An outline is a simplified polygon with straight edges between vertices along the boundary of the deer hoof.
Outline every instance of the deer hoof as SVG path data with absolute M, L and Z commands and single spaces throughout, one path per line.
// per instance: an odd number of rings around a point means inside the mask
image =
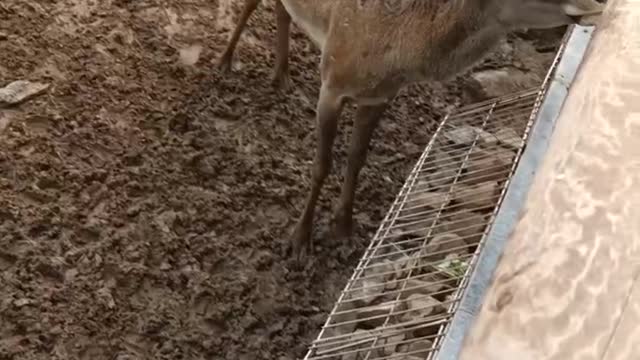
M 311 234 L 312 230 L 310 225 L 299 223 L 296 227 L 291 238 L 291 242 L 292 256 L 296 258 L 300 261 L 305 258 L 311 244 Z
M 350 238 L 353 232 L 353 220 L 351 216 L 343 215 L 345 214 L 338 213 L 334 218 L 334 233 L 337 238 L 342 240 Z
M 272 81 L 272 85 L 279 90 L 283 92 L 287 92 L 292 89 L 292 82 L 290 77 L 287 73 L 286 75 L 280 74 L 276 74 L 273 79 Z
M 231 73 L 232 68 L 231 64 L 231 60 L 228 56 L 224 56 L 219 60 L 218 64 L 218 68 L 223 74 L 227 74 Z

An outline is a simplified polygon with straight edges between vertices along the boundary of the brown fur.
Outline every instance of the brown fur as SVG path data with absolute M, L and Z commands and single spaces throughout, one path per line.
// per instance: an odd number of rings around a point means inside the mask
M 601 13 L 604 6 L 592 0 L 276 0 L 278 38 L 276 47 L 277 59 L 274 81 L 281 88 L 289 87 L 288 68 L 289 27 L 292 20 L 298 24 L 322 50 L 320 67 L 322 84 L 317 107 L 317 121 L 318 143 L 312 171 L 312 188 L 292 238 L 293 249 L 299 256 L 308 247 L 313 226 L 314 209 L 322 186 L 331 168 L 331 152 L 340 114 L 346 99 L 353 99 L 358 106 L 342 191 L 335 219 L 337 236 L 349 236 L 352 226 L 352 213 L 357 177 L 366 159 L 368 145 L 382 114 L 401 88 L 415 82 L 444 80 L 461 72 L 483 58 L 509 31 L 520 27 L 543 28 L 558 26 L 573 22 L 574 17 Z M 248 18 L 261 0 L 247 0 L 246 5 L 228 47 L 221 60 L 221 67 L 229 69 L 235 46 Z M 569 11 L 562 4 L 574 6 Z

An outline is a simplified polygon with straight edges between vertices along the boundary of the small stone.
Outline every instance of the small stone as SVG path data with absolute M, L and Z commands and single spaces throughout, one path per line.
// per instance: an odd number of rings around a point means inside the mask
M 191 66 L 195 65 L 198 61 L 203 48 L 201 45 L 193 45 L 186 48 L 180 49 L 179 54 L 180 63 L 185 66 Z
M 480 101 L 499 97 L 539 86 L 543 80 L 539 76 L 533 72 L 526 72 L 513 68 L 503 68 L 501 69 L 490 69 L 477 72 L 472 75 L 464 90 L 470 97 L 472 101 Z
M 406 281 L 404 289 L 400 295 L 400 299 L 406 299 L 413 295 L 417 294 L 422 296 L 438 292 L 447 286 L 441 283 L 412 279 Z M 402 284 L 402 281 L 398 282 Z
M 428 180 L 424 179 L 420 179 L 415 182 L 412 187 L 412 194 L 416 194 L 421 193 L 428 192 L 430 187 L 429 182 Z M 406 196 L 411 196 L 411 193 Z
M 364 327 L 369 328 L 373 328 L 381 326 L 385 323 L 386 318 L 391 314 L 395 307 L 395 312 L 399 311 L 400 306 L 392 302 L 388 303 L 384 303 L 377 305 L 369 306 L 365 308 L 357 309 L 357 318 L 361 321 L 358 323 Z
M 34 82 L 23 80 L 19 80 L 11 83 L 0 89 L 0 105 L 15 105 L 41 93 L 48 89 L 49 84 Z
M 394 262 L 394 266 L 396 273 L 396 277 L 401 278 L 406 275 L 408 271 L 417 271 L 420 270 L 415 268 L 418 265 L 420 256 L 420 251 L 416 251 L 410 254 L 404 254 L 398 259 Z
M 63 330 L 61 326 L 57 325 L 53 327 L 49 330 L 49 332 L 50 334 L 56 336 L 54 335 L 58 335 L 62 334 Z
M 433 348 L 433 342 L 429 340 L 419 340 L 421 341 L 416 341 L 409 344 L 407 352 L 413 357 L 421 358 L 422 359 L 426 359 Z
M 373 264 L 369 265 L 368 269 L 366 271 L 366 276 L 372 276 L 379 275 L 379 281 L 386 281 L 390 279 L 395 278 L 394 267 L 394 262 L 389 259 L 385 259 L 378 263 Z
M 410 194 L 407 198 L 402 211 L 401 209 L 400 217 L 411 217 L 414 222 L 418 216 L 413 215 L 419 214 L 423 217 L 429 218 L 429 213 L 421 214 L 429 211 L 430 210 L 436 210 L 446 205 L 448 202 L 447 194 L 440 192 L 422 192 L 424 193 Z
M 496 137 L 500 142 L 506 146 L 516 150 L 522 145 L 522 140 L 514 130 L 509 128 L 505 128 L 496 132 Z
M 64 281 L 68 283 L 70 283 L 74 281 L 78 273 L 78 271 L 76 268 L 73 268 L 66 270 L 64 274 Z
M 464 254 L 468 253 L 467 243 L 459 236 L 453 233 L 447 233 L 443 234 L 440 234 L 434 237 L 426 248 L 426 254 L 428 255 L 424 260 L 431 261 L 444 259 L 450 252 L 460 253 Z
M 476 244 L 482 239 L 484 229 L 487 225 L 487 221 L 484 216 L 473 212 L 470 210 L 463 210 L 448 216 L 448 220 L 443 226 L 447 232 L 454 233 L 461 237 L 468 245 Z
M 419 294 L 413 294 L 406 299 L 406 308 L 410 311 L 405 312 L 402 316 L 403 321 L 410 321 L 418 318 L 431 316 L 446 311 L 441 302 L 432 297 Z
M 501 188 L 497 182 L 493 181 L 489 181 L 476 185 L 456 185 L 453 196 L 456 203 L 460 204 L 466 208 L 472 209 L 476 211 L 479 210 L 491 210 L 497 203 Z
M 455 178 L 458 173 L 458 169 L 450 167 L 442 168 L 437 170 L 432 174 L 428 176 L 429 183 L 432 188 L 439 190 L 446 190 L 447 186 L 448 185 L 452 184 Z
M 395 358 L 395 359 L 400 360 L 424 360 L 424 358 L 409 355 L 405 355 L 405 356 L 399 358 Z
M 463 178 L 464 184 L 476 184 L 488 181 L 504 181 L 507 179 L 514 161 L 515 155 L 512 151 L 504 149 L 494 149 L 492 150 L 474 150 L 469 156 L 466 169 L 467 171 Z
M 394 354 L 395 353 L 398 346 L 399 345 L 404 341 L 406 337 L 406 333 L 400 333 L 398 334 L 389 336 L 384 339 L 384 343 L 385 345 L 383 348 L 383 352 L 385 356 L 389 356 Z
M 391 281 L 396 277 L 396 270 L 395 263 L 389 259 L 386 259 L 381 262 L 369 265 L 368 269 L 364 272 L 363 277 L 356 281 L 350 292 L 352 298 L 356 298 L 359 300 L 356 301 L 358 306 L 367 306 L 383 295 L 383 293 L 389 284 L 394 284 L 396 283 Z
M 464 145 L 468 145 L 472 144 L 475 138 L 475 132 L 473 127 L 469 126 L 464 126 L 459 128 L 449 131 L 444 134 L 444 137 L 448 140 L 456 144 Z
M 32 303 L 32 300 L 27 298 L 22 298 L 14 301 L 14 305 L 17 307 L 23 307 Z
M 116 307 L 116 304 L 109 288 L 104 287 L 102 288 L 97 290 L 96 294 L 98 299 L 102 302 L 102 304 L 106 306 L 107 308 L 112 309 Z
M 376 278 L 367 278 L 356 281 L 354 285 L 354 290 L 350 292 L 353 299 L 358 299 L 354 302 L 356 302 L 358 306 L 367 306 L 374 302 L 378 298 L 383 295 L 385 289 L 385 285 L 382 279 Z
M 0 31 L 0 41 L 3 41 L 8 39 L 8 34 L 4 32 Z
M 428 155 L 424 165 L 422 171 L 432 172 L 438 169 L 452 167 L 452 165 L 458 158 L 454 156 L 455 154 L 448 153 L 441 150 L 436 149 L 431 151 Z
M 324 338 L 331 337 L 340 336 L 352 333 L 356 328 L 358 324 L 354 321 L 357 320 L 357 313 L 356 306 L 355 302 L 348 301 L 344 302 L 341 302 L 336 310 L 337 314 L 333 315 L 333 323 L 338 324 L 343 324 L 338 326 L 327 328 L 324 334 Z
M 495 143 L 496 141 L 495 137 L 489 133 L 481 129 L 477 128 L 467 125 L 466 125 L 444 133 L 444 137 L 448 140 L 459 145 L 471 145 L 475 141 L 478 143 Z
M 360 360 L 364 359 L 375 340 L 375 336 L 373 336 L 370 332 L 365 330 L 359 329 L 354 332 L 351 337 L 350 342 L 360 344 L 357 346 L 350 347 L 344 351 L 349 351 L 350 353 L 341 356 L 341 360 Z M 369 359 L 375 359 L 383 356 L 381 348 L 377 348 L 372 350 L 370 356 L 369 354 Z M 362 351 L 354 351 L 359 349 L 362 349 Z

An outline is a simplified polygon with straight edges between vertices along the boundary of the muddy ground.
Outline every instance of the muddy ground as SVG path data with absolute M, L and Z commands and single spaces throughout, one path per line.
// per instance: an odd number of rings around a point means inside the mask
M 324 321 L 353 267 L 447 107 L 476 100 L 478 90 L 465 76 L 442 87 L 413 86 L 399 96 L 376 135 L 367 167 L 362 172 L 356 208 L 358 227 L 353 244 L 333 244 L 326 229 L 332 201 L 338 194 L 351 118 L 351 110 L 340 131 L 335 156 L 335 170 L 324 192 L 316 235 L 315 253 L 304 270 L 296 269 L 287 256 L 287 237 L 308 190 L 308 171 L 314 144 L 313 126 L 314 106 L 318 91 L 317 51 L 296 28 L 293 36 L 292 67 L 294 90 L 285 94 L 274 91 L 269 83 L 274 56 L 272 49 L 275 29 L 271 2 L 256 13 L 238 49 L 233 76 L 220 75 L 214 65 L 225 44 L 240 4 L 239 0 L 194 0 L 175 2 L 156 0 L 1 0 L 0 5 L 0 87 L 19 78 L 51 84 L 45 94 L 0 113 L 0 359 L 293 359 L 302 355 Z M 544 75 L 561 30 L 530 36 L 512 36 L 496 55 L 473 70 L 501 68 L 520 74 L 523 86 Z

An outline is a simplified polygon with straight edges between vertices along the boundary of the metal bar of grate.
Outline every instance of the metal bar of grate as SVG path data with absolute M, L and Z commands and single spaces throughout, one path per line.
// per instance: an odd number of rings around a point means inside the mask
M 565 38 L 554 63 L 541 87 L 481 103 L 459 108 L 443 119 L 392 205 L 317 337 L 312 343 L 304 360 L 432 359 L 439 351 L 481 251 L 484 240 L 514 172 L 553 71 L 568 37 Z

